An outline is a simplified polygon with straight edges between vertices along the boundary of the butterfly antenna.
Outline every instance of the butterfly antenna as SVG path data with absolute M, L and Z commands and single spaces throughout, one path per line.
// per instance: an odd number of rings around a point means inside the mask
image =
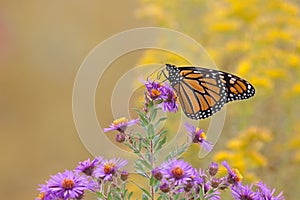
M 158 75 L 160 74 L 162 70 L 160 69 L 163 67 L 160 67 L 158 68 L 149 75 L 147 76 L 147 80 L 151 78 L 150 77 L 154 74 L 157 73 L 157 77 L 156 78 L 160 77 L 162 75 Z
M 159 81 L 162 75 L 163 75 L 165 79 L 160 82 L 165 82 L 167 80 L 167 76 L 165 72 L 165 69 L 163 69 L 158 73 L 157 78 Z

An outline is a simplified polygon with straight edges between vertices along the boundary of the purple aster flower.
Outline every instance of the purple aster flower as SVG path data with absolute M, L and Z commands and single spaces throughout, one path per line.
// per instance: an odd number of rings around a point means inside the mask
M 111 130 L 116 130 L 122 133 L 124 133 L 128 126 L 131 126 L 137 124 L 139 121 L 139 119 L 135 119 L 130 121 L 124 117 L 117 119 L 113 121 L 113 122 L 110 126 L 109 128 L 104 128 L 104 132 L 113 131 Z
M 127 161 L 119 158 L 118 159 L 114 158 L 109 160 L 105 160 L 94 170 L 94 174 L 95 176 L 105 180 L 111 181 L 113 176 L 114 176 L 119 169 L 123 167 L 127 164 Z
M 172 87 L 170 87 L 167 83 L 163 84 L 162 84 L 158 82 L 152 81 L 149 80 L 144 83 L 148 92 L 148 95 L 151 100 L 155 100 L 159 102 L 159 107 L 161 107 L 166 113 L 166 111 L 171 112 L 177 112 L 178 108 L 177 96 L 176 95 Z
M 79 162 L 79 163 L 76 168 L 75 171 L 84 173 L 85 174 L 88 176 L 92 176 L 93 172 L 96 167 L 101 161 L 104 158 L 99 157 L 97 158 L 96 158 L 92 161 L 90 161 L 90 158 L 82 162 Z
M 234 185 L 231 187 L 232 195 L 233 196 L 235 200 L 259 200 L 259 199 L 255 197 L 255 193 L 252 190 L 252 185 L 248 186 L 249 185 L 244 186 L 241 184 L 236 184 L 238 185 Z
M 227 181 L 231 184 L 235 184 L 239 183 L 242 179 L 243 178 L 239 171 L 237 171 L 239 170 L 234 168 L 232 169 L 231 169 L 226 161 L 223 161 L 222 163 L 225 168 L 226 168 L 228 172 Z
M 163 177 L 164 177 L 168 180 L 174 182 L 175 186 L 185 184 L 192 180 L 192 176 L 194 175 L 194 171 L 191 165 L 190 166 L 187 162 L 180 160 L 172 159 L 162 164 L 162 171 Z
M 65 199 L 79 199 L 83 198 L 84 192 L 87 190 L 92 190 L 93 192 L 94 187 L 95 187 L 93 183 L 89 182 L 86 178 L 86 176 L 79 175 L 78 173 L 73 173 L 75 172 L 67 170 L 63 173 L 59 173 L 53 176 L 51 176 L 51 178 L 47 183 L 48 188 L 50 193 L 54 195 L 56 198 L 54 199 L 60 199 L 58 198 Z
M 273 196 L 275 192 L 275 189 L 271 190 L 264 184 L 261 182 L 257 183 L 258 189 L 256 193 L 256 198 L 260 200 L 260 199 L 267 200 L 285 200 L 285 197 L 284 197 L 282 192 L 280 192 L 277 196 Z
M 186 130 L 190 133 L 189 137 L 190 137 L 193 143 L 197 143 L 201 146 L 207 151 L 211 151 L 213 146 L 210 142 L 206 140 L 206 136 L 205 132 L 201 129 L 197 128 L 194 126 L 188 123 L 185 123 Z
M 177 97 L 173 89 L 166 83 L 162 88 L 162 91 L 161 96 L 163 100 L 163 103 L 159 105 L 161 106 L 166 113 L 166 111 L 171 112 L 177 112 L 178 110 L 178 106 Z
M 150 99 L 154 100 L 159 99 L 161 98 L 162 90 L 161 92 L 162 88 L 162 84 L 158 82 L 152 81 L 148 80 L 150 81 L 145 81 L 144 83 L 149 94 Z
M 37 198 L 36 196 L 36 200 L 50 200 L 55 199 L 55 196 L 52 194 L 51 193 L 49 190 L 49 189 L 48 185 L 44 184 L 40 184 L 38 190 L 39 190 L 39 194 Z

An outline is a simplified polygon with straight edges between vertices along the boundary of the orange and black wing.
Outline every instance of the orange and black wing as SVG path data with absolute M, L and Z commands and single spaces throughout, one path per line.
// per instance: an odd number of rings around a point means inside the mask
M 239 77 L 229 73 L 219 71 L 219 76 L 224 84 L 225 84 L 227 96 L 227 102 L 238 100 L 240 100 L 247 99 L 251 97 L 255 94 L 255 90 L 253 86 L 247 81 Z
M 190 118 L 198 120 L 199 119 L 204 119 L 212 115 L 217 112 L 229 101 L 245 99 L 254 95 L 255 91 L 252 85 L 246 81 L 234 75 L 224 72 L 216 70 L 197 67 L 176 67 L 176 66 L 167 64 L 166 66 L 168 73 L 168 79 L 178 96 L 180 103 L 185 114 Z

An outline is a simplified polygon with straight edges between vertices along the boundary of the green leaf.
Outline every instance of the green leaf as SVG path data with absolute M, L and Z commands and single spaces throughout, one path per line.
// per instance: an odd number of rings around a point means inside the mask
M 128 190 L 127 189 L 123 189 L 123 196 L 126 197 L 127 195 Z M 124 187 L 125 187 L 125 186 L 124 185 Z M 125 197 L 125 199 L 126 199 L 126 198 Z
M 160 185 L 159 184 L 156 184 L 154 187 L 156 194 L 160 188 Z M 156 182 L 158 183 L 159 181 Z
M 168 132 L 168 130 L 163 130 L 158 134 L 161 136 L 163 136 L 167 134 Z
M 136 170 L 144 171 L 144 167 L 138 159 L 135 163 L 135 166 Z
M 180 199 L 179 198 L 179 197 L 181 193 L 179 193 L 174 195 L 173 196 L 174 200 Z
M 137 109 L 134 109 L 138 114 L 140 118 L 141 125 L 144 127 L 146 127 L 149 123 L 149 121 L 146 115 L 146 114 L 141 111 Z
M 154 138 L 153 137 L 153 142 L 155 145 L 158 141 L 159 139 L 160 141 L 160 137 L 161 138 L 165 135 L 167 135 L 165 134 L 169 131 L 166 130 L 161 131 L 160 133 L 156 134 Z
M 113 198 L 111 194 L 111 192 L 109 192 L 108 195 L 107 199 L 110 200 L 114 199 Z
M 133 192 L 130 192 L 127 198 L 129 200 L 130 200 L 133 194 Z
M 150 198 L 148 197 L 143 193 L 142 196 L 142 200 L 148 200 Z
M 147 135 L 148 137 L 153 138 L 153 137 L 155 133 L 154 128 L 152 124 L 149 124 L 147 130 Z
M 143 144 L 143 146 L 149 146 L 150 144 L 150 140 L 147 136 L 146 138 L 144 138 L 142 142 Z
M 142 139 L 139 139 L 138 145 L 138 149 L 140 153 L 142 149 Z
M 158 198 L 158 200 L 169 200 L 168 196 L 164 193 L 160 194 L 160 196 Z
M 146 178 L 148 178 L 147 174 L 144 172 L 140 170 L 136 170 L 136 173 Z
M 151 101 L 148 103 L 148 109 L 151 109 L 153 107 L 154 103 L 155 102 Z
M 180 158 L 183 153 L 188 149 L 189 145 L 190 144 L 185 143 L 183 144 L 179 147 L 180 146 L 176 146 L 174 150 L 172 150 L 166 158 L 166 160 L 170 159 L 171 158 L 178 158 L 176 159 Z
M 160 110 L 158 108 L 154 108 L 150 110 L 150 120 L 153 122 L 155 119 L 157 115 L 157 111 Z
M 150 182 L 150 186 L 154 186 L 157 185 L 158 181 L 157 179 L 152 176 L 151 175 Z
M 146 195 L 145 197 L 150 197 L 146 199 L 149 199 L 150 198 L 151 200 L 151 196 L 149 192 L 138 184 L 136 182 L 132 181 L 132 183 L 134 183 L 137 187 L 143 191 L 143 196 Z
M 157 151 L 161 150 L 162 146 L 166 143 L 167 139 L 166 135 L 165 137 L 164 135 L 163 139 L 158 142 L 159 143 L 154 144 L 155 150 L 156 151 Z
M 204 193 L 204 187 L 202 186 L 199 191 L 199 199 L 203 199 Z
M 161 196 L 159 196 L 157 200 L 162 200 L 163 198 L 162 194 Z
M 214 193 L 214 190 L 213 189 L 209 190 L 204 196 L 206 197 L 204 199 L 208 200 L 215 196 L 218 196 L 218 194 Z
M 155 123 L 155 127 L 157 127 L 159 124 L 167 119 L 167 117 L 163 117 L 161 118 Z
M 105 199 L 105 197 L 101 192 L 97 191 L 96 192 L 97 197 L 102 198 L 100 199 Z
M 137 138 L 140 138 L 138 139 L 143 138 L 142 134 L 138 132 L 136 134 Z
M 140 160 L 140 161 L 144 166 L 150 170 L 152 170 L 152 166 L 151 165 L 148 161 L 144 160 Z
M 193 199 L 196 199 L 197 195 L 195 191 L 196 190 L 191 190 L 191 193 L 193 197 Z

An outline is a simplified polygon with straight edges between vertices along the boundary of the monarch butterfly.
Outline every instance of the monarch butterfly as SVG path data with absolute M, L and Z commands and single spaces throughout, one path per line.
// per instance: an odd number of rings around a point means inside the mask
M 220 111 L 224 104 L 231 101 L 247 99 L 251 97 L 255 94 L 255 89 L 250 83 L 243 79 L 232 74 L 217 70 L 191 66 L 183 67 L 177 67 L 174 65 L 166 64 L 167 75 L 164 69 L 161 72 L 165 77 L 170 83 L 171 87 L 175 90 L 183 110 L 187 117 L 195 120 L 207 118 L 219 111 Z

